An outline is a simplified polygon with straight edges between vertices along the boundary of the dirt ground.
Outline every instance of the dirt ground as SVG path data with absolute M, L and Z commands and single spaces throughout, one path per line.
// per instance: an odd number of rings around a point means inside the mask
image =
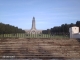
M 77 40 L 73 39 L 3 39 L 5 40 L 0 40 L 0 58 L 56 58 L 54 57 L 61 58 L 80 58 L 80 44 Z

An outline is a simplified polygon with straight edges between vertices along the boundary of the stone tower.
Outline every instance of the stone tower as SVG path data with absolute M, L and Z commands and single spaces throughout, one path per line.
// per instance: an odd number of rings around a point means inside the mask
M 30 30 L 26 30 L 24 31 L 28 34 L 41 34 L 42 32 L 42 30 L 37 30 L 36 28 L 35 17 L 33 17 L 32 20 L 32 26 Z
M 31 30 L 36 30 L 35 21 L 35 17 L 33 17 L 32 22 L 32 26 Z

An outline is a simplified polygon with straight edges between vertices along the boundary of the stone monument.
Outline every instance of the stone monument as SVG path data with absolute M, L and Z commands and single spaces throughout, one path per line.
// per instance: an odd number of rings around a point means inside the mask
M 36 30 L 35 23 L 35 18 L 34 16 L 32 22 L 32 26 L 31 30 Z
M 32 26 L 30 30 L 26 30 L 24 31 L 28 34 L 38 34 L 42 33 L 42 30 L 37 30 L 36 27 L 35 21 L 35 17 L 33 17 L 32 22 Z

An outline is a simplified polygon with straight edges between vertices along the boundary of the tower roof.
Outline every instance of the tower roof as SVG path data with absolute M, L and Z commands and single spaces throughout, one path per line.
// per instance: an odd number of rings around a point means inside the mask
M 33 17 L 32 21 L 35 22 L 35 17 Z
M 35 19 L 34 15 L 33 18 L 34 19 Z

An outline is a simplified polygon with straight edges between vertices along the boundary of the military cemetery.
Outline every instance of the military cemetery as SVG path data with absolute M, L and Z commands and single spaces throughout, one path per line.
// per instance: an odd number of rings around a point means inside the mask
M 36 26 L 35 22 L 36 24 L 35 17 L 33 17 L 32 20 L 32 26 L 30 30 L 25 30 L 24 29 L 25 33 L 18 33 L 6 34 L 3 32 L 0 36 L 0 38 L 69 38 L 69 36 L 64 35 L 60 36 L 59 34 L 59 36 L 51 33 L 47 33 L 45 34 L 41 32 L 44 30 L 37 30 Z
M 80 60 L 80 0 L 0 0 L 0 60 Z
M 75 34 L 79 34 L 79 27 L 74 26 L 70 28 L 69 27 L 69 31 L 70 35 L 69 36 L 63 35 L 62 36 L 48 33 L 49 34 L 43 34 L 42 31 L 44 30 L 39 30 L 36 28 L 36 24 L 35 17 L 33 17 L 32 20 L 32 26 L 30 30 L 25 30 L 24 29 L 25 33 L 5 34 L 0 34 L 0 47 L 1 45 L 0 50 L 0 58 L 13 59 L 13 58 L 22 59 L 26 59 L 24 58 L 29 59 L 36 59 L 34 58 L 39 59 L 55 59 L 53 58 L 58 59 L 64 59 L 62 60 L 69 58 L 80 58 L 80 45 L 79 47 L 80 43 L 75 39 L 80 38 L 80 35 L 75 37 Z

